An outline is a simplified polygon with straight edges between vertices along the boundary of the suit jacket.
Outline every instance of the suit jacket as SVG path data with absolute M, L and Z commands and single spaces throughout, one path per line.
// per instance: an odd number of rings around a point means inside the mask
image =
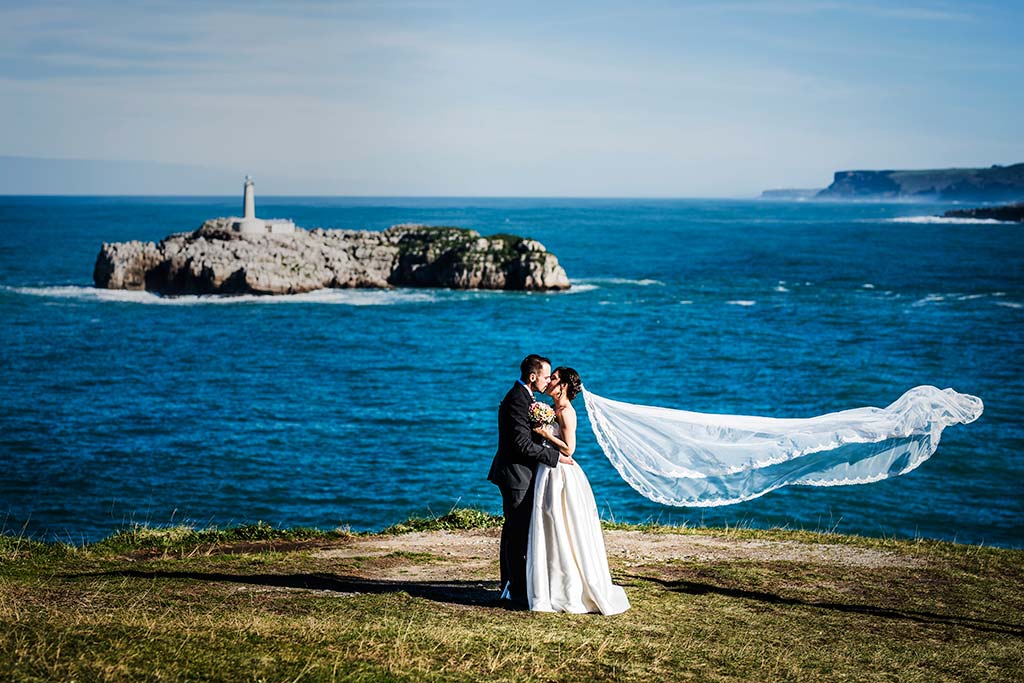
M 501 402 L 498 412 L 498 447 L 487 478 L 500 487 L 524 491 L 531 486 L 534 474 L 539 463 L 552 467 L 557 467 L 560 455 L 557 449 L 545 445 L 543 439 L 532 431 L 528 415 L 533 393 L 517 382 L 509 391 Z

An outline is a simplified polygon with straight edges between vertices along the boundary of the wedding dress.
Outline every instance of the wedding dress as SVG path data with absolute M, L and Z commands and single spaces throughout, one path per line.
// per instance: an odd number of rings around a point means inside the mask
M 534 498 L 527 554 L 527 596 L 530 609 L 535 611 L 580 613 L 597 612 L 608 615 L 624 612 L 631 607 L 623 589 L 612 583 L 597 507 L 589 482 L 579 464 L 569 465 L 560 463 L 554 468 L 543 465 L 537 468 L 534 485 Z M 556 423 L 553 432 L 560 437 L 560 431 Z
M 622 478 L 641 494 L 654 502 L 677 506 L 719 506 L 750 500 L 786 485 L 832 486 L 869 483 L 904 474 L 918 467 L 936 451 L 944 427 L 973 422 L 983 413 L 981 398 L 931 386 L 918 386 L 885 408 L 863 407 L 809 418 L 787 419 L 754 416 L 709 414 L 625 403 L 604 398 L 583 389 L 585 405 L 597 441 Z

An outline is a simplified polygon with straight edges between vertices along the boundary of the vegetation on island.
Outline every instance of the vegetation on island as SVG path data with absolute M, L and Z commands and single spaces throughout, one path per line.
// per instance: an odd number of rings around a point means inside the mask
M 495 680 L 598 681 L 690 680 L 694 681 L 835 680 L 882 681 L 1015 681 L 1024 679 L 1024 551 L 923 540 L 878 539 L 794 530 L 720 529 L 605 523 L 613 579 L 625 587 L 633 609 L 619 616 L 542 614 L 506 609 L 496 600 L 497 544 L 501 519 L 477 510 L 455 509 L 440 517 L 414 518 L 374 534 L 347 530 L 281 529 L 262 523 L 227 529 L 130 527 L 96 543 L 80 546 L 43 542 L 16 535 L 0 535 L 0 681 L 72 680 L 463 681 Z
M 445 280 L 442 271 L 460 271 L 466 269 L 485 269 L 515 272 L 519 269 L 516 264 L 530 257 L 529 244 L 539 244 L 528 238 L 502 233 L 489 236 L 482 236 L 474 230 L 449 226 L 400 226 L 390 229 L 400 236 L 397 244 L 399 252 L 398 265 L 389 282 L 396 285 L 413 285 L 438 279 Z

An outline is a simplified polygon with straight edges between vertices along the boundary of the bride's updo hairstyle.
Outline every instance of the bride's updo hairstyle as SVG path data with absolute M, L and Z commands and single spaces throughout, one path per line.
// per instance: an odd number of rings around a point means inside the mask
M 579 375 L 574 369 L 562 366 L 557 368 L 553 371 L 558 373 L 561 383 L 565 388 L 567 398 L 571 401 L 579 394 L 583 386 Z

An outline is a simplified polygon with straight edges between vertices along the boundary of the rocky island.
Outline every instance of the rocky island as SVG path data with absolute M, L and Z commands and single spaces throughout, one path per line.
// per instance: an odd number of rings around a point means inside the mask
M 942 216 L 950 218 L 965 218 L 995 220 L 1010 222 L 1024 222 L 1024 203 L 966 209 L 958 209 L 946 211 Z
M 303 229 L 286 220 L 263 220 L 255 218 L 251 179 L 246 180 L 243 218 L 213 218 L 194 231 L 172 234 L 157 243 L 136 241 L 103 244 L 96 260 L 93 277 L 98 288 L 146 290 L 165 295 L 204 294 L 298 294 L 326 288 L 436 287 L 458 289 L 529 290 L 568 290 L 570 283 L 556 256 L 535 240 L 504 234 L 484 237 L 474 230 L 413 224 L 397 225 L 382 231 Z
M 537 241 L 510 235 L 483 237 L 474 230 L 418 225 L 397 225 L 383 231 L 297 229 L 291 234 L 249 234 L 233 231 L 227 218 L 209 220 L 195 231 L 170 235 L 158 243 L 144 242 L 104 243 L 95 262 L 94 283 L 98 288 L 147 290 L 164 295 L 201 294 L 296 294 L 326 288 L 438 287 L 455 289 L 566 290 L 571 284 L 555 256 Z

